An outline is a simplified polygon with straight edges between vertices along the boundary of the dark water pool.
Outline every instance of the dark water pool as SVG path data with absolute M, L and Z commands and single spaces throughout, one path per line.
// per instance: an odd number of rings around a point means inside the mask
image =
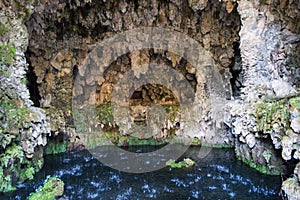
M 190 147 L 182 157 L 189 157 L 196 161 L 195 167 L 180 169 L 173 169 L 166 167 L 157 171 L 140 174 L 134 174 L 121 172 L 105 166 L 97 160 L 87 151 L 73 152 L 50 156 L 46 156 L 45 161 L 45 167 L 37 175 L 34 181 L 29 181 L 18 186 L 18 190 L 13 192 L 0 195 L 0 199 L 24 199 L 40 185 L 42 184 L 47 175 L 57 176 L 65 182 L 65 186 L 64 199 L 116 199 L 120 200 L 153 199 L 175 200 L 188 199 L 280 199 L 279 194 L 281 182 L 279 176 L 268 176 L 260 174 L 234 158 L 234 150 L 228 149 L 213 149 L 204 159 L 200 159 L 196 156 L 199 151 L 199 147 Z M 130 151 L 143 151 L 141 147 L 136 147 Z

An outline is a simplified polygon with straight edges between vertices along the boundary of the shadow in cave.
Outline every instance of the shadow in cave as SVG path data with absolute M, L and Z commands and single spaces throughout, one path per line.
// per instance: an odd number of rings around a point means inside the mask
M 30 99 L 33 103 L 34 106 L 39 107 L 40 107 L 40 103 L 41 97 L 39 93 L 37 81 L 37 77 L 34 71 L 34 68 L 32 67 L 30 59 L 29 60 L 30 55 L 30 51 L 29 48 L 25 54 L 28 65 L 28 69 L 26 74 L 27 82 L 27 87 L 29 91 L 30 95 Z

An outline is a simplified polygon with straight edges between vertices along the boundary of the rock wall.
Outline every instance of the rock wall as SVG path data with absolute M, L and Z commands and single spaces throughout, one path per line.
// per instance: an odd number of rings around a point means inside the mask
M 25 52 L 28 45 L 28 33 L 25 24 L 25 20 L 31 15 L 31 6 L 11 1 L 0 1 L 0 24 L 1 28 L 0 33 L 1 37 L 0 42 L 0 105 L 0 140 L 1 144 L 0 149 L 0 192 L 7 191 L 15 189 L 16 183 L 21 182 L 27 179 L 32 179 L 35 173 L 39 171 L 43 165 L 43 153 L 42 146 L 45 146 L 47 142 L 46 137 L 50 132 L 49 123 L 46 122 L 46 116 L 42 109 L 33 106 L 26 84 L 26 70 L 28 65 L 25 56 Z
M 299 88 L 300 79 L 299 66 L 299 47 L 300 43 L 299 30 L 299 21 L 300 17 L 299 8 L 299 2 L 289 1 L 249 1 L 243 0 L 238 2 L 238 11 L 241 17 L 242 27 L 240 33 L 240 47 L 242 62 L 242 73 L 244 76 L 244 80 L 241 100 L 235 101 L 228 104 L 231 115 L 231 122 L 233 133 L 235 137 L 235 150 L 238 158 L 265 173 L 276 174 L 283 173 L 283 167 L 295 162 L 299 162 L 299 150 L 300 144 L 299 125 L 300 119 L 298 114 L 300 109 Z M 294 180 L 292 185 L 288 185 L 285 180 L 283 189 L 287 193 L 287 197 L 291 199 L 295 199 L 299 198 L 299 182 Z

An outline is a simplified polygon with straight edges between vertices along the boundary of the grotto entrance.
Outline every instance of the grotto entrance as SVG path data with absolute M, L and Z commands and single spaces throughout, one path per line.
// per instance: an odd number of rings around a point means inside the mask
M 82 87 L 73 88 L 76 76 L 84 71 L 81 67 L 84 60 L 95 47 L 97 43 L 112 37 L 117 33 L 142 27 L 159 27 L 182 33 L 198 42 L 199 46 L 208 52 L 215 69 L 213 73 L 208 67 L 206 72 L 197 72 L 196 67 L 183 58 L 169 51 L 151 47 L 130 52 L 119 57 L 107 68 L 102 78 L 97 80 L 95 103 L 102 110 L 111 111 L 105 108 L 109 100 L 113 88 L 112 84 L 122 77 L 123 73 L 130 69 L 135 68 L 142 63 L 152 62 L 169 66 L 183 75 L 193 89 L 194 95 L 201 98 L 201 107 L 203 115 L 197 116 L 199 125 L 196 132 L 208 132 L 217 128 L 220 135 L 207 139 L 214 143 L 219 142 L 224 142 L 224 127 L 221 121 L 222 102 L 232 97 L 232 84 L 237 84 L 232 78 L 233 69 L 236 45 L 239 41 L 240 17 L 235 6 L 229 9 L 224 3 L 214 0 L 203 3 L 186 1 L 174 1 L 170 2 L 160 1 L 147 2 L 143 1 L 104 1 L 100 4 L 93 1 L 63 1 L 42 3 L 36 6 L 34 12 L 26 23 L 29 34 L 29 44 L 27 58 L 36 77 L 32 84 L 37 86 L 38 90 L 32 90 L 32 95 L 40 98 L 39 105 L 47 111 L 55 110 L 62 114 L 59 119 L 65 118 L 65 126 L 72 126 L 73 120 L 69 119 L 72 112 L 72 95 L 82 95 Z M 133 91 L 130 98 L 131 116 L 137 115 L 138 106 L 150 107 L 151 102 L 175 108 L 179 101 L 178 97 L 161 85 L 145 84 Z M 102 126 L 110 126 L 111 115 L 99 114 L 105 122 Z M 94 84 L 94 80 L 90 78 L 84 80 L 85 84 Z M 216 109 L 212 109 L 210 102 L 203 99 L 212 99 Z M 109 57 L 116 52 L 109 51 L 105 57 Z M 190 54 L 187 47 L 182 55 Z M 199 113 L 199 110 L 192 110 L 193 113 Z M 145 125 L 145 115 L 142 120 Z M 132 119 L 138 123 L 138 119 Z M 198 135 L 189 135 L 193 137 Z
M 120 57 L 108 67 L 107 67 L 98 83 L 96 91 L 96 104 L 99 109 L 99 119 L 102 126 L 109 130 L 108 124 L 113 125 L 113 121 L 108 122 L 105 118 L 105 112 L 110 109 L 112 95 L 116 85 L 123 77 L 125 73 L 127 73 L 131 70 L 132 66 L 134 67 L 138 65 L 150 65 L 150 63 L 154 63 L 166 65 L 174 69 L 188 80 L 188 83 L 192 89 L 194 94 L 189 97 L 194 98 L 197 84 L 196 73 L 196 69 L 189 63 L 185 59 L 166 51 L 155 52 L 154 49 L 144 49 L 142 50 L 129 53 Z M 129 89 L 130 96 L 129 101 L 129 113 L 131 121 L 136 124 L 143 126 L 145 126 L 150 123 L 150 119 L 149 111 L 159 104 L 166 112 L 168 119 L 160 119 L 170 123 L 164 127 L 161 127 L 166 137 L 168 131 L 169 133 L 174 131 L 179 125 L 180 113 L 180 103 L 177 96 L 165 85 L 153 83 L 147 83 L 145 84 L 141 84 L 139 88 L 135 85 Z M 168 58 L 168 56 L 172 56 L 179 61 L 173 64 Z M 113 120 L 112 116 L 106 118 Z

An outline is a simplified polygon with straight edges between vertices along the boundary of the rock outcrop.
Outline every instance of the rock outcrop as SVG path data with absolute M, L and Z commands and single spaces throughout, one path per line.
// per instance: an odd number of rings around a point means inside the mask
M 1 143 L 0 150 L 0 161 L 1 165 L 0 170 L 0 192 L 12 190 L 17 182 L 23 181 L 27 179 L 32 179 L 35 173 L 39 171 L 43 165 L 43 151 L 41 147 L 47 144 L 46 136 L 50 133 L 49 125 L 46 121 L 46 115 L 42 109 L 35 107 L 30 99 L 30 95 L 26 85 L 26 72 L 28 65 L 25 56 L 28 44 L 28 33 L 25 24 L 25 20 L 30 16 L 32 7 L 24 5 L 18 6 L 12 2 L 4 2 L 8 4 L 7 6 L 1 1 L 0 23 L 1 27 L 0 56 L 0 103 L 1 120 L 0 133 L 0 139 Z
M 300 4 L 292 1 L 271 1 L 261 2 L 243 0 L 238 2 L 238 11 L 241 17 L 242 27 L 240 33 L 240 47 L 242 62 L 242 72 L 244 80 L 241 99 L 229 104 L 233 134 L 236 138 L 235 149 L 237 157 L 261 171 L 272 174 L 279 174 L 282 170 L 283 162 L 286 163 L 291 160 L 299 160 L 300 135 L 297 127 L 300 120 L 298 113 L 300 108 L 299 85 L 300 81 L 299 70 L 299 56 L 300 34 L 299 24 L 300 14 L 298 9 Z M 289 198 L 300 198 L 295 190 L 287 189 L 287 182 L 284 182 L 283 188 Z M 295 188 L 299 187 L 299 182 L 293 182 Z

